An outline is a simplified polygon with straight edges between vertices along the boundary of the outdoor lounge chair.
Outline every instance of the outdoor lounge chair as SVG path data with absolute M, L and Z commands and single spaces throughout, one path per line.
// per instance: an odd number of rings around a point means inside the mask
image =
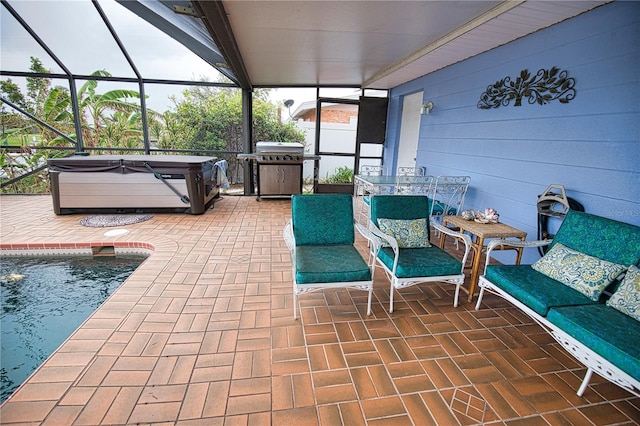
M 354 245 L 355 239 L 354 227 L 368 240 L 371 248 L 379 248 L 379 240 L 360 224 L 354 223 L 353 206 L 353 197 L 349 194 L 305 194 L 307 195 L 292 195 L 292 217 L 284 229 L 283 236 L 291 254 L 293 282 L 293 316 L 297 319 L 297 298 L 301 294 L 332 288 L 352 288 L 368 291 L 367 315 L 371 314 L 371 305 L 375 259 L 368 264 Z
M 464 243 L 465 249 L 461 262 L 439 247 L 430 244 L 429 200 L 427 196 L 417 195 L 373 195 L 371 201 L 371 232 L 384 241 L 378 251 L 375 247 L 371 247 L 371 254 L 376 256 L 378 262 L 383 268 L 390 281 L 390 312 L 393 312 L 394 289 L 402 289 L 419 283 L 439 281 L 454 284 L 456 288 L 454 298 L 454 307 L 457 306 L 460 288 L 464 281 L 464 265 L 471 249 L 471 241 L 469 236 L 454 231 L 436 223 L 431 225 L 438 231 L 453 236 Z

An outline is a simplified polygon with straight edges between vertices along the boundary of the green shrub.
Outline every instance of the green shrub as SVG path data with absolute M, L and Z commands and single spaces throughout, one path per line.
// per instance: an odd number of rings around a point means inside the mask
M 351 168 L 344 166 L 346 167 L 342 167 L 336 168 L 335 174 L 326 177 L 325 182 L 329 184 L 344 183 L 353 183 L 353 179 L 354 173 Z

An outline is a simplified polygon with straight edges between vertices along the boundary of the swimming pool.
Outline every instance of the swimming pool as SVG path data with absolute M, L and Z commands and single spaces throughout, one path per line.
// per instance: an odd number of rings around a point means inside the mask
M 64 342 L 145 259 L 146 255 L 128 254 L 123 256 L 107 257 L 74 256 L 68 257 L 50 256 L 18 257 L 6 256 L 0 257 L 0 346 L 0 403 L 8 398 L 48 356 Z

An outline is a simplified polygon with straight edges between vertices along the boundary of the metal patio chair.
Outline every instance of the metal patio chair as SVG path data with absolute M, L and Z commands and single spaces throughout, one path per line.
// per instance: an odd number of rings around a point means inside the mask
M 423 167 L 398 167 L 397 171 L 396 176 L 423 176 L 425 175 L 425 171 Z
M 454 231 L 436 223 L 432 225 L 437 230 L 451 236 L 464 243 L 466 249 L 461 262 L 429 241 L 429 202 L 427 196 L 415 195 L 373 195 L 371 201 L 371 232 L 382 240 L 382 247 L 371 247 L 371 254 L 382 267 L 390 281 L 390 312 L 393 312 L 394 289 L 398 290 L 425 282 L 443 282 L 455 285 L 454 307 L 458 305 L 458 299 L 460 288 L 464 282 L 464 265 L 471 249 L 471 240 L 469 236 Z
M 417 187 L 419 183 L 425 175 L 425 168 L 421 167 L 399 167 L 397 170 L 396 175 L 398 183 L 395 189 L 395 193 L 400 194 L 418 194 L 425 193 L 425 187 L 426 186 L 426 191 L 429 191 L 432 183 L 424 184 Z
M 354 221 L 352 196 L 348 194 L 298 194 L 292 196 L 292 218 L 284 228 L 283 235 L 291 255 L 293 283 L 293 317 L 297 318 L 298 295 L 331 288 L 352 288 L 368 292 L 367 315 L 371 314 L 371 305 L 375 264 L 374 258 L 368 264 L 355 246 L 355 228 L 368 240 L 371 249 L 376 250 L 380 242 L 369 230 Z
M 443 216 L 461 214 L 463 207 L 465 198 L 471 179 L 469 176 L 445 176 L 437 176 L 430 198 L 432 199 L 430 210 L 431 221 L 441 223 Z
M 372 195 L 370 191 L 366 189 L 362 189 L 363 193 L 361 194 L 355 194 L 362 197 L 359 201 L 358 212 L 358 222 L 368 224 L 369 216 L 370 196 Z M 383 170 L 383 166 L 373 165 L 364 165 L 360 167 L 359 175 L 364 176 L 382 176 Z

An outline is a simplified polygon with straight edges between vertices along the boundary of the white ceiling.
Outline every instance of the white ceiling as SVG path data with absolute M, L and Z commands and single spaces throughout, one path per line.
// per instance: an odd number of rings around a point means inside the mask
M 539 0 L 517 1 L 392 1 L 370 0 L 340 1 L 319 1 L 223 0 L 222 3 L 241 58 L 252 86 L 290 87 L 299 86 L 353 86 L 366 88 L 387 89 L 486 51 L 591 9 L 608 1 L 543 1 Z

